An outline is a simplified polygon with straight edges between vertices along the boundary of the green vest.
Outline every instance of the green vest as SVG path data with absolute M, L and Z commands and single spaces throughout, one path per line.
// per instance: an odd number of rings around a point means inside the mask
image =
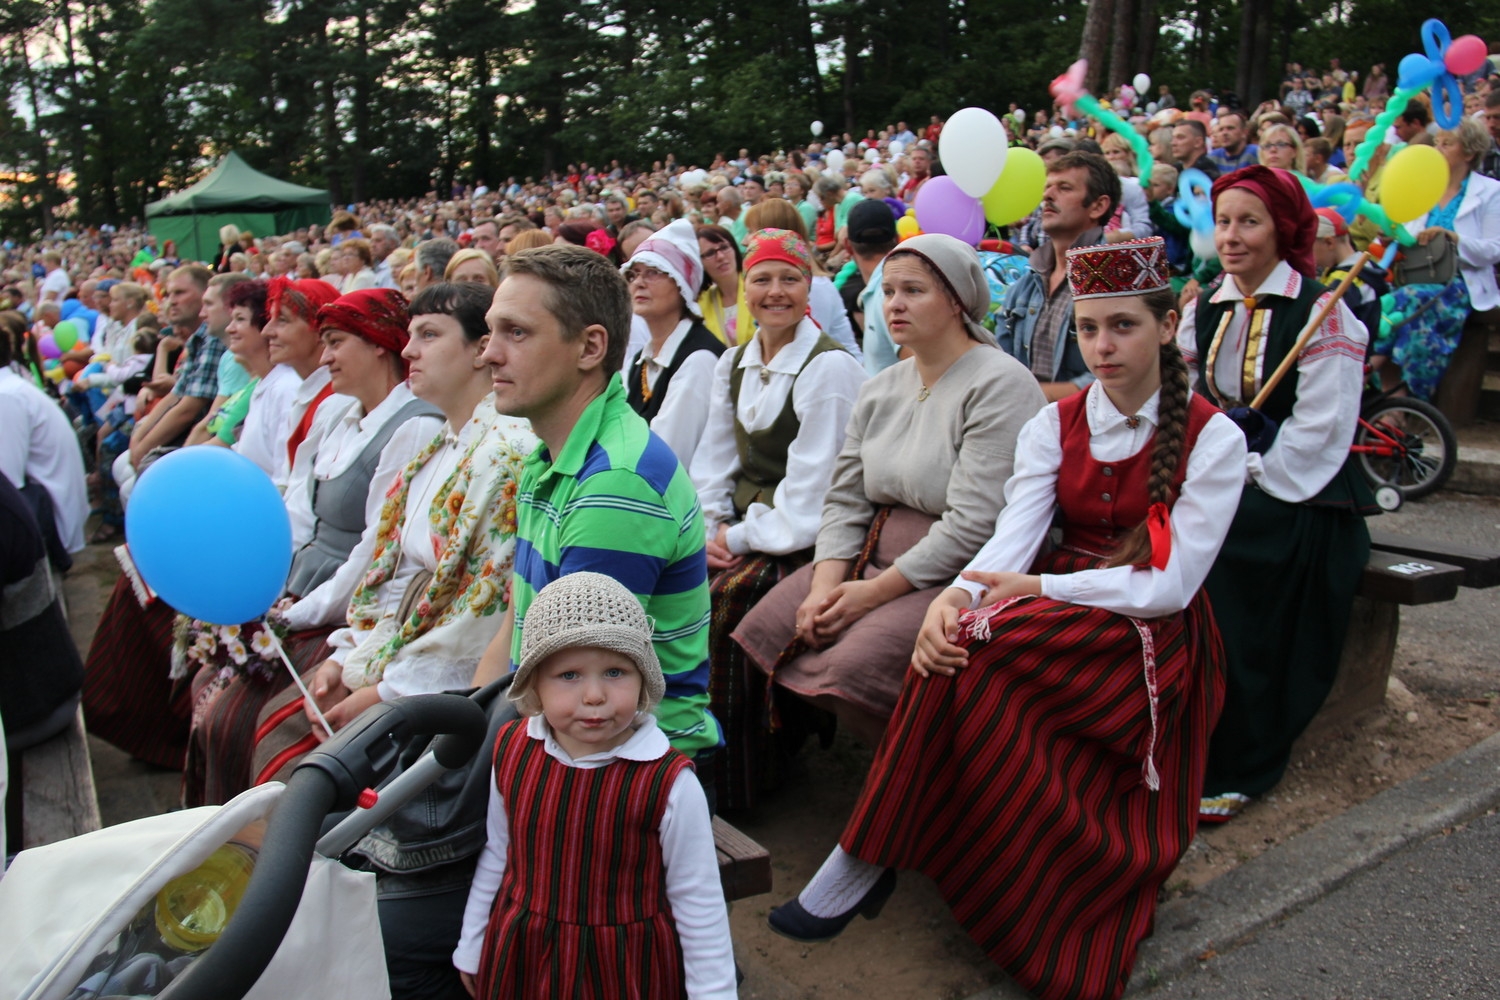
M 730 377 L 731 403 L 736 412 L 734 427 L 740 467 L 733 494 L 733 504 L 737 516 L 743 518 L 750 505 L 759 502 L 774 507 L 774 491 L 786 474 L 787 454 L 800 429 L 800 420 L 793 409 L 797 384 L 795 380 L 778 416 L 767 428 L 754 432 L 747 431 L 737 418 L 737 408 L 744 372 L 740 366 L 747 344 L 737 348 Z M 821 333 L 798 373 L 798 377 L 814 358 L 825 352 L 844 349 L 825 333 Z
M 1299 295 L 1288 307 L 1280 296 L 1271 312 L 1270 328 L 1261 334 L 1266 338 L 1263 366 L 1255 379 L 1256 391 L 1293 348 L 1300 333 L 1312 316 L 1317 300 L 1329 290 L 1314 280 L 1303 277 Z M 1232 299 L 1219 303 L 1210 302 L 1210 292 L 1204 291 L 1198 299 L 1195 330 L 1200 372 L 1195 390 L 1220 407 L 1248 406 L 1249 401 L 1223 400 L 1212 381 L 1209 360 L 1213 340 L 1223 319 L 1241 299 Z M 1368 515 L 1381 512 L 1351 452 L 1340 470 L 1320 492 L 1305 502 L 1310 505 L 1341 508 Z M 1294 364 L 1259 410 L 1280 425 L 1290 417 L 1296 400 L 1299 372 Z

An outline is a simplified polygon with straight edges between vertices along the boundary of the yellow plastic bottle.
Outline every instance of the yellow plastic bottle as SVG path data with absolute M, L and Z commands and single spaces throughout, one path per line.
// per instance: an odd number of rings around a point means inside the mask
M 165 944 L 186 954 L 201 951 L 215 942 L 233 915 L 242 898 L 255 864 L 256 854 L 251 848 L 232 842 L 221 846 L 199 867 L 170 881 L 156 896 L 155 925 Z

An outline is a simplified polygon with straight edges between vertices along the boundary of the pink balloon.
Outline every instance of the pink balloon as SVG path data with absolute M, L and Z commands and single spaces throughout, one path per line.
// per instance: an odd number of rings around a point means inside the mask
M 984 218 L 982 202 L 966 194 L 951 177 L 945 175 L 929 179 L 919 190 L 915 203 L 916 219 L 923 232 L 946 234 L 974 246 L 984 234 Z
M 1479 37 L 1471 34 L 1454 39 L 1445 53 L 1444 61 L 1447 69 L 1456 76 L 1464 76 L 1478 71 L 1484 64 L 1488 55 L 1486 43 Z
M 55 359 L 59 358 L 63 352 L 56 342 L 52 333 L 47 333 L 38 340 L 38 348 L 41 355 L 44 359 Z

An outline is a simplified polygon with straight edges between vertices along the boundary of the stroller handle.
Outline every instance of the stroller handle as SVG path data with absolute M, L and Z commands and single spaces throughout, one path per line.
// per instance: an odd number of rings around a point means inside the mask
M 294 771 L 269 820 L 260 855 L 239 907 L 216 943 L 160 994 L 161 1000 L 240 1000 L 254 985 L 273 958 L 299 906 L 315 844 L 327 814 L 352 808 L 361 790 L 374 787 L 396 763 L 401 743 L 413 735 L 445 734 L 434 743 L 434 755 L 448 768 L 466 765 L 484 740 L 488 720 L 481 706 L 460 695 L 413 695 L 371 707 L 334 739 L 308 755 Z

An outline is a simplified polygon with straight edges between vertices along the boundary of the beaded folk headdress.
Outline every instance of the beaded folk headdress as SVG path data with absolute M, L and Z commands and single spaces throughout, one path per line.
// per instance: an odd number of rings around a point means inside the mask
M 1170 273 L 1164 241 L 1160 236 L 1109 245 L 1081 247 L 1067 251 L 1068 274 L 1073 300 L 1140 295 L 1170 287 Z

